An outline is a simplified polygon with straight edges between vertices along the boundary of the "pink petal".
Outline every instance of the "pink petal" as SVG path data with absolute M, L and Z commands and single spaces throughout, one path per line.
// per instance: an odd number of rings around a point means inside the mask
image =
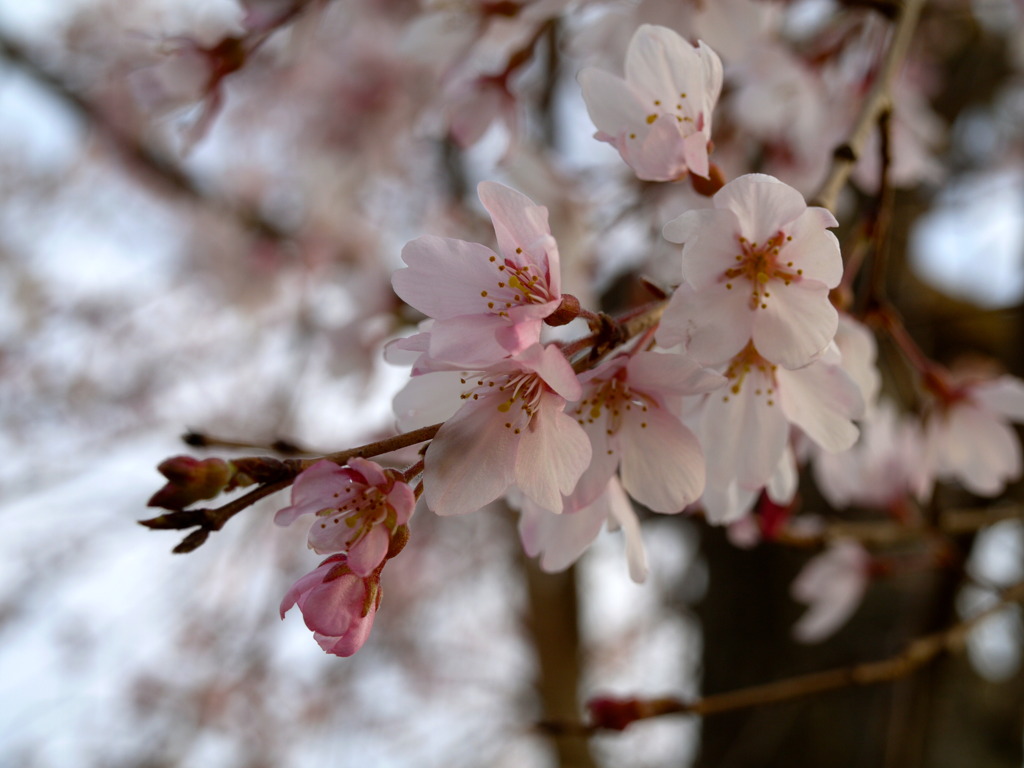
M 508 417 L 497 409 L 504 399 L 502 395 L 490 395 L 468 402 L 443 425 L 427 450 L 425 457 L 424 492 L 428 507 L 439 515 L 457 515 L 475 511 L 501 496 L 513 482 L 515 459 L 520 437 L 504 426 Z
M 626 548 L 627 562 L 631 579 L 638 584 L 644 582 L 648 573 L 648 566 L 639 521 L 633 507 L 619 483 L 613 478 L 609 485 L 608 491 L 602 499 L 603 504 L 607 505 L 608 515 L 623 531 Z
M 577 510 L 589 505 L 604 492 L 610 479 L 617 469 L 622 454 L 617 440 L 613 441 L 609 438 L 607 411 L 603 409 L 601 416 L 591 421 L 585 405 L 583 411 L 577 418 L 583 418 L 583 428 L 590 441 L 592 452 L 591 461 L 574 488 L 570 497 L 565 500 L 565 511 L 569 512 Z
M 621 429 L 622 453 L 621 473 L 623 485 L 630 496 L 654 511 L 671 514 L 679 512 L 699 497 L 703 490 L 705 478 L 704 457 L 695 436 L 673 416 L 659 408 L 651 408 L 646 413 L 634 410 L 624 415 Z
M 571 513 L 557 514 L 528 502 L 522 510 L 519 525 L 520 536 L 526 553 L 532 557 L 541 555 L 540 566 L 545 572 L 559 572 L 571 566 L 593 542 L 607 519 L 607 509 L 598 502 Z
M 540 506 L 556 512 L 561 511 L 563 503 L 562 496 L 571 493 L 591 460 L 591 444 L 585 433 L 573 418 L 562 412 L 564 400 L 556 395 L 547 393 L 542 396 L 528 428 L 521 435 L 515 459 L 515 482 L 524 494 Z
M 624 138 L 620 145 L 620 150 L 623 158 L 633 169 L 639 179 L 650 181 L 673 181 L 686 172 L 687 168 L 682 137 L 671 116 L 662 115 L 655 120 L 645 135 L 638 133 L 637 139 Z
M 495 268 L 489 258 L 496 256 L 494 252 L 482 245 L 454 239 L 431 236 L 422 236 L 410 242 L 403 248 L 402 257 L 409 268 L 397 270 L 392 276 L 392 284 L 396 293 L 402 300 L 430 317 L 441 319 L 470 315 L 490 315 L 487 305 L 488 297 L 480 295 L 482 290 L 493 291 L 496 287 Z
M 561 351 L 556 345 L 541 346 L 537 344 L 519 354 L 516 359 L 525 369 L 536 372 L 551 389 L 567 401 L 578 401 L 582 396 L 582 387 L 577 376 Z
M 371 632 L 376 611 L 372 609 L 366 617 L 358 617 L 350 624 L 346 632 L 340 637 L 329 636 L 315 632 L 314 638 L 325 652 L 341 657 L 349 657 L 356 653 L 365 643 Z
M 704 132 L 696 132 L 683 139 L 682 146 L 682 153 L 686 167 L 692 173 L 704 178 L 709 178 L 709 162 L 707 146 L 708 140 Z
M 361 616 L 366 586 L 361 578 L 349 574 L 319 585 L 310 590 L 305 599 L 299 601 L 307 627 L 312 630 L 327 635 L 339 636 L 345 633 L 352 621 Z
M 490 214 L 496 234 L 500 250 L 504 257 L 518 264 L 530 263 L 541 269 L 543 277 L 547 279 L 553 293 L 559 294 L 559 257 L 556 243 L 550 232 L 547 208 L 536 204 L 526 196 L 504 185 L 485 181 L 478 184 L 478 193 L 481 201 Z
M 662 394 L 691 395 L 708 392 L 723 386 L 726 381 L 725 377 L 718 373 L 703 367 L 691 358 L 678 354 L 651 352 L 639 352 L 628 359 L 628 380 L 631 388 L 657 398 Z
M 284 527 L 303 514 L 313 514 L 327 508 L 336 508 L 359 491 L 353 487 L 353 473 L 328 460 L 321 460 L 302 472 L 296 479 L 292 488 L 292 505 L 279 510 L 275 516 L 275 523 Z
M 383 562 L 390 546 L 390 535 L 384 525 L 374 525 L 363 538 L 349 549 L 347 562 L 355 575 L 362 577 L 367 577 Z
M 690 210 L 663 227 L 663 235 L 671 241 L 684 243 L 683 256 L 683 278 L 697 291 L 720 283 L 725 271 L 735 265 L 734 257 L 742 252 L 738 239 L 739 225 L 736 215 L 731 210 L 711 209 Z
M 667 347 L 682 344 L 687 353 L 702 364 L 715 365 L 726 362 L 742 351 L 749 340 L 752 331 L 753 315 L 749 308 L 749 295 L 735 287 L 730 291 L 723 282 L 697 292 L 681 285 L 670 300 L 657 333 L 657 343 Z

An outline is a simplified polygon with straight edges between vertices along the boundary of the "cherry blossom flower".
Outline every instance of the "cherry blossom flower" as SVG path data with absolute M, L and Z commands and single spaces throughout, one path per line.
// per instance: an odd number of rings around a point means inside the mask
M 787 457 L 791 428 L 796 427 L 822 449 L 833 452 L 846 450 L 854 444 L 859 433 L 852 420 L 860 416 L 864 407 L 859 388 L 839 364 L 839 353 L 833 344 L 828 353 L 804 368 L 790 371 L 765 360 L 749 343 L 730 363 L 725 372 L 729 388 L 706 395 L 699 416 L 698 434 L 708 465 L 708 486 L 702 500 L 709 521 L 716 523 L 732 522 L 746 512 L 760 489 L 769 486 L 775 503 L 786 503 L 796 484 L 795 466 L 791 455 Z
M 620 355 L 579 377 L 584 384 L 583 397 L 571 412 L 588 435 L 593 449 L 592 461 L 574 493 L 584 505 L 596 496 L 620 466 L 622 483 L 629 495 L 655 512 L 676 513 L 700 496 L 704 484 L 705 464 L 697 439 L 674 413 L 681 396 L 707 392 L 725 384 L 722 375 L 704 369 L 681 355 L 640 352 L 633 355 Z
M 472 512 L 498 498 L 513 486 L 536 504 L 558 513 L 563 509 L 563 496 L 571 492 L 591 460 L 591 445 L 585 433 L 572 417 L 563 412 L 567 400 L 579 400 L 582 389 L 571 367 L 557 347 L 534 345 L 520 354 L 472 375 L 469 371 L 461 378 L 463 406 L 442 426 L 425 453 L 424 492 L 428 506 L 438 514 L 451 515 Z
M 384 469 L 373 461 L 355 457 L 344 468 L 328 460 L 319 461 L 298 476 L 292 488 L 292 504 L 280 510 L 275 517 L 275 523 L 286 526 L 303 514 L 314 514 L 317 519 L 309 532 L 309 546 L 318 553 L 347 552 L 347 565 L 357 576 L 368 576 L 385 560 L 396 530 L 407 524 L 414 510 L 415 498 L 413 491 L 398 472 Z
M 902 417 L 890 401 L 884 399 L 867 412 L 861 423 L 861 439 L 849 450 L 837 453 L 817 452 L 814 457 L 814 476 L 819 489 L 833 507 L 840 509 L 854 505 L 877 509 L 899 508 L 909 494 L 923 501 L 930 493 L 930 476 L 924 459 L 925 451 L 923 436 L 917 420 Z
M 806 365 L 824 350 L 836 333 L 839 315 L 828 299 L 829 290 L 838 285 L 843 271 L 837 238 L 825 228 L 838 224 L 827 209 L 807 206 L 801 193 L 775 178 L 760 174 L 748 174 L 732 180 L 713 196 L 714 208 L 688 211 L 665 225 L 664 234 L 669 241 L 683 243 L 683 280 L 690 290 L 679 289 L 672 297 L 659 330 L 658 342 L 667 348 L 680 343 L 702 364 L 719 364 L 739 354 L 750 340 L 763 359 L 792 370 Z
M 455 367 L 479 368 L 520 352 L 538 342 L 543 320 L 556 310 L 561 300 L 558 249 L 548 225 L 547 209 L 534 203 L 525 196 L 501 184 L 483 181 L 478 188 L 479 197 L 491 216 L 501 256 L 483 245 L 425 235 L 407 244 L 401 255 L 408 267 L 395 272 L 392 281 L 396 293 L 409 304 L 433 319 L 427 339 L 426 359 Z M 420 362 L 420 371 L 429 369 L 430 362 Z M 397 345 L 401 349 L 408 348 L 409 339 Z
M 709 172 L 707 144 L 710 140 L 712 112 L 721 91 L 723 74 L 721 61 L 715 52 L 702 42 L 695 47 L 666 26 L 642 25 L 636 31 L 627 50 L 624 79 L 595 68 L 584 68 L 578 77 L 589 114 L 598 130 L 594 137 L 613 145 L 640 180 L 672 181 L 690 172 L 707 179 Z
M 328 558 L 317 568 L 297 581 L 287 592 L 279 608 L 282 620 L 289 609 L 297 603 L 308 628 L 314 632 L 314 638 L 326 652 L 343 657 L 351 656 L 361 648 L 369 636 L 382 594 L 377 575 L 361 576 L 353 571 L 344 554 L 336 554 Z
M 984 497 L 1000 494 L 1007 482 L 1019 478 L 1022 471 L 1021 445 L 1009 422 L 1024 423 L 1024 382 L 1014 377 L 1006 375 L 987 381 L 971 382 L 960 386 L 945 394 L 947 399 L 938 403 L 929 414 L 925 427 L 925 443 L 928 453 L 926 460 L 928 466 L 938 479 L 959 481 L 968 491 Z
M 850 618 L 860 603 L 869 580 L 871 559 L 869 553 L 858 543 L 852 540 L 842 539 L 833 543 L 824 551 L 809 560 L 791 585 L 791 594 L 795 601 L 807 604 L 808 609 L 793 627 L 793 635 L 799 642 L 814 643 L 823 640 L 832 634 Z
M 617 478 L 612 476 L 604 489 L 593 501 L 579 508 L 568 507 L 559 515 L 524 499 L 519 500 L 520 514 L 519 531 L 524 550 L 531 557 L 540 557 L 540 567 L 547 572 L 558 572 L 570 567 L 594 541 L 604 524 L 610 531 L 621 527 L 625 537 L 627 561 L 632 580 L 638 583 L 645 581 L 648 570 L 646 555 L 643 545 L 639 521 L 631 503 Z

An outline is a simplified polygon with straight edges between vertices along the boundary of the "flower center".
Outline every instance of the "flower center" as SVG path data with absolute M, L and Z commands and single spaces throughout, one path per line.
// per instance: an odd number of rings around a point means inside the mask
M 751 291 L 750 306 L 751 310 L 766 309 L 771 295 L 769 289 L 771 281 L 781 281 L 786 286 L 803 279 L 803 270 L 794 267 L 794 261 L 784 261 L 781 252 L 785 243 L 792 240 L 792 236 L 785 235 L 781 230 L 761 245 L 749 241 L 743 237 L 738 237 L 741 253 L 735 256 L 735 266 L 725 270 L 720 280 L 725 282 L 727 289 L 732 290 L 736 280 L 744 279 L 749 282 Z
M 527 372 L 493 375 L 482 374 L 474 380 L 469 373 L 463 372 L 460 382 L 465 385 L 469 384 L 470 388 L 460 394 L 462 400 L 479 400 L 483 398 L 490 398 L 498 402 L 495 406 L 498 412 L 506 415 L 505 427 L 518 434 L 528 427 L 539 406 L 540 400 L 545 390 L 545 385 L 537 373 Z
M 648 396 L 632 390 L 621 373 L 603 381 L 598 381 L 587 397 L 580 401 L 573 412 L 579 424 L 593 423 L 602 418 L 606 419 L 606 435 L 611 436 L 620 431 L 625 413 L 636 409 L 645 413 L 653 402 Z M 646 428 L 646 422 L 642 422 L 641 426 Z
M 536 265 L 526 264 L 519 265 L 508 259 L 499 264 L 498 257 L 492 254 L 488 257 L 495 269 L 495 288 L 481 290 L 480 296 L 487 300 L 487 308 L 492 313 L 504 317 L 508 317 L 508 311 L 514 307 L 532 304 L 542 304 L 558 299 L 551 292 L 547 276 L 542 274 Z M 522 254 L 522 248 L 516 248 L 517 254 Z
M 729 402 L 732 396 L 740 394 L 745 384 L 749 383 L 753 388 L 754 397 L 765 397 L 767 406 L 775 406 L 775 389 L 777 385 L 775 378 L 775 372 L 778 366 L 770 363 L 762 358 L 754 347 L 752 342 L 748 342 L 747 346 L 733 358 L 724 374 L 729 381 L 728 394 L 722 395 L 723 402 Z

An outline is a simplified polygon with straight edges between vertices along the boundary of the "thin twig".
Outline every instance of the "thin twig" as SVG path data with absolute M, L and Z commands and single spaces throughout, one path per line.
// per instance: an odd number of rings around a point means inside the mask
M 875 125 L 882 110 L 891 109 L 891 87 L 898 69 L 907 54 L 924 0 L 904 0 L 889 46 L 875 79 L 872 89 L 866 97 L 856 121 L 846 141 L 834 149 L 832 167 L 814 199 L 814 204 L 831 210 L 835 208 L 838 196 L 859 158 L 864 145 Z
M 623 729 L 633 722 L 671 714 L 686 714 L 707 716 L 789 701 L 842 688 L 890 682 L 906 676 L 948 652 L 955 653 L 964 647 L 968 633 L 981 622 L 1012 603 L 1024 600 L 1024 581 L 1002 591 L 998 601 L 990 607 L 939 632 L 918 638 L 910 642 L 901 653 L 882 660 L 793 677 L 688 701 L 670 697 L 651 699 L 598 699 L 590 703 L 591 713 L 598 713 L 598 718 L 594 723 L 566 722 L 544 722 L 539 725 L 545 732 L 587 734 Z

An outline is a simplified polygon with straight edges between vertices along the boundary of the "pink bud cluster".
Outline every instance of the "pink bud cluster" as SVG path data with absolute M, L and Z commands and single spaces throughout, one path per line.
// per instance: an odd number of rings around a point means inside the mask
M 286 594 L 280 608 L 282 618 L 293 605 L 298 605 L 307 626 L 325 651 L 340 656 L 350 656 L 362 647 L 369 635 L 382 594 L 380 576 L 386 561 L 400 552 L 408 539 L 408 523 L 415 505 L 415 494 L 399 472 L 386 469 L 369 460 L 354 457 L 344 468 L 326 460 L 317 462 L 298 476 L 292 488 L 292 504 L 276 513 L 275 522 L 286 526 L 302 515 L 311 514 L 315 517 L 309 533 L 309 547 L 320 554 L 332 553 L 315 570 L 298 580 Z

